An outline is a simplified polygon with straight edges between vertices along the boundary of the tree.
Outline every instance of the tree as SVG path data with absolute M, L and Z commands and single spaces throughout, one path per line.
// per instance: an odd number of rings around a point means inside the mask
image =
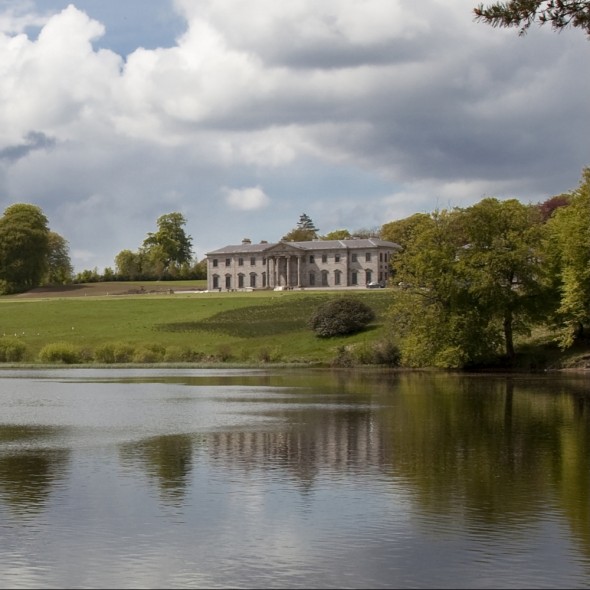
M 485 6 L 481 3 L 473 10 L 477 21 L 481 21 L 494 27 L 520 27 L 519 35 L 524 35 L 534 22 L 540 25 L 549 24 L 554 30 L 559 31 L 569 26 L 582 29 L 590 37 L 590 1 L 566 0 L 510 0 L 506 2 L 496 2 Z
M 68 242 L 60 235 L 54 232 L 50 231 L 48 235 L 49 247 L 47 266 L 47 273 L 44 283 L 61 285 L 71 283 L 73 279 L 73 268 L 70 259 Z
M 48 269 L 48 259 L 50 251 L 50 243 L 48 221 L 41 209 L 37 206 L 30 204 L 14 204 L 6 209 L 3 216 L 0 220 L 0 278 L 4 292 L 9 293 L 24 291 L 39 286 Z
M 557 311 L 556 322 L 558 326 L 558 342 L 564 350 L 574 344 L 577 339 L 584 335 L 585 328 L 590 322 L 590 168 L 585 168 L 580 186 L 571 193 L 568 206 L 557 209 L 547 224 L 549 231 L 549 251 L 556 259 L 555 267 L 557 275 L 557 286 L 559 290 L 559 306 Z
M 403 250 L 394 256 L 392 265 L 402 290 L 392 308 L 392 317 L 395 329 L 402 339 L 402 352 L 406 363 L 415 366 L 431 365 L 450 368 L 485 362 L 500 353 L 502 343 L 508 359 L 515 357 L 514 334 L 527 331 L 532 324 L 548 313 L 548 287 L 543 266 L 542 231 L 538 208 L 523 205 L 516 200 L 502 201 L 489 198 L 467 209 L 437 212 L 429 216 L 417 215 L 388 227 L 389 237 L 401 242 Z
M 159 217 L 157 221 L 158 231 L 154 233 L 149 233 L 147 237 L 144 241 L 141 249 L 148 259 L 150 266 L 160 268 L 162 272 L 166 271 L 173 263 L 180 265 L 191 262 L 193 254 L 192 249 L 192 238 L 186 235 L 184 228 L 186 224 L 186 220 L 183 215 L 177 212 L 173 212 Z
M 292 241 L 296 242 L 303 241 L 310 241 L 317 239 L 319 230 L 315 226 L 312 220 L 307 214 L 303 213 L 300 217 L 296 227 L 293 229 L 282 238 L 283 241 Z
M 141 258 L 139 254 L 127 249 L 120 252 L 115 258 L 116 273 L 120 279 L 129 280 L 136 280 L 140 278 L 142 273 L 142 269 Z
M 340 230 L 335 230 L 329 233 L 322 237 L 323 240 L 345 240 L 353 238 L 348 230 L 344 229 L 338 229 Z
M 542 248 L 543 229 L 538 208 L 522 204 L 516 199 L 502 201 L 492 198 L 487 198 L 464 211 L 464 229 L 467 242 L 459 257 L 459 271 L 467 282 L 469 292 L 480 308 L 487 310 L 495 320 L 501 322 L 506 354 L 510 359 L 514 357 L 514 331 L 526 333 L 531 322 L 544 317 L 549 310 L 543 305 L 550 300 L 545 290 L 544 273 L 545 269 Z

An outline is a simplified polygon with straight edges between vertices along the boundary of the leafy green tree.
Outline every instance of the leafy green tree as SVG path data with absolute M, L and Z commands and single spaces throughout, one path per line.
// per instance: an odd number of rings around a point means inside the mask
M 565 349 L 573 345 L 576 339 L 584 335 L 586 327 L 590 324 L 590 168 L 585 168 L 581 182 L 578 188 L 570 194 L 570 205 L 559 208 L 548 222 L 549 234 L 549 251 L 558 259 L 555 265 L 560 297 L 559 307 L 557 311 L 558 339 L 560 346 Z
M 49 284 L 60 285 L 72 283 L 73 277 L 73 267 L 70 259 L 68 242 L 60 235 L 52 231 L 48 233 L 49 248 L 47 266 L 47 274 L 44 282 Z
M 557 32 L 569 26 L 582 29 L 590 37 L 590 2 L 574 0 L 510 0 L 506 2 L 496 2 L 488 5 L 480 4 L 473 10 L 477 20 L 495 27 L 521 27 L 519 32 L 522 36 L 535 22 L 540 25 L 549 24 Z
M 460 251 L 458 267 L 468 286 L 469 293 L 480 309 L 484 309 L 502 324 L 506 356 L 514 358 L 514 333 L 519 332 L 528 333 L 531 324 L 545 317 L 549 310 L 545 304 L 550 300 L 546 291 L 545 268 L 542 249 L 543 227 L 540 222 L 539 211 L 535 206 L 524 205 L 515 199 L 502 201 L 492 198 L 488 198 L 464 211 L 464 233 L 467 245 Z
M 391 314 L 394 327 L 402 339 L 402 352 L 405 363 L 414 366 L 432 365 L 450 368 L 485 362 L 500 353 L 500 344 L 509 360 L 515 356 L 514 333 L 525 332 L 548 313 L 548 287 L 543 266 L 542 233 L 538 208 L 524 205 L 515 200 L 486 199 L 467 209 L 437 212 L 429 216 L 419 215 L 387 227 L 388 237 L 402 243 L 403 250 L 394 256 L 392 264 L 402 290 L 392 307 Z
M 3 291 L 9 293 L 24 291 L 39 286 L 47 272 L 50 249 L 50 243 L 48 221 L 40 207 L 30 204 L 15 204 L 8 207 L 0 221 L 0 279 Z
M 139 253 L 135 253 L 128 249 L 119 252 L 115 258 L 115 262 L 116 272 L 119 278 L 125 280 L 136 280 L 140 278 L 142 273 L 142 268 L 141 257 Z
M 322 237 L 323 240 L 345 240 L 353 238 L 351 234 L 347 229 L 338 229 L 340 230 L 335 230 L 329 233 Z
M 387 239 L 395 240 L 404 248 L 392 258 L 392 266 L 401 289 L 397 293 L 390 310 L 391 328 L 400 341 L 403 364 L 416 367 L 431 366 L 455 368 L 482 361 L 496 352 L 500 336 L 485 310 L 479 309 L 469 292 L 468 285 L 459 272 L 458 255 L 466 243 L 462 223 L 462 212 L 457 210 L 450 211 L 442 210 L 429 215 L 415 215 L 407 220 L 389 224 Z
M 173 212 L 159 217 L 157 221 L 158 231 L 154 233 L 149 233 L 142 246 L 141 250 L 146 255 L 150 268 L 157 269 L 156 274 L 164 273 L 173 263 L 180 265 L 191 262 L 193 254 L 192 247 L 192 238 L 185 233 L 186 220 L 181 213 Z
M 303 241 L 311 241 L 318 238 L 318 230 L 311 219 L 307 214 L 303 213 L 300 217 L 296 227 L 286 234 L 282 239 L 284 241 L 292 241 L 296 242 Z
M 403 247 L 411 243 L 415 240 L 417 232 L 420 232 L 424 225 L 428 225 L 432 220 L 429 214 L 417 213 L 409 217 L 388 223 L 383 225 L 380 232 L 382 239 L 396 243 Z

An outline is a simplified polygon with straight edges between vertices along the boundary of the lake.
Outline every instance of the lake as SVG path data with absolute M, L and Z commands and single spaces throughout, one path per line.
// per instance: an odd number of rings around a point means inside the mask
M 0 370 L 0 588 L 590 588 L 590 377 L 582 374 L 472 375 L 420 372 L 322 370 L 78 369 Z

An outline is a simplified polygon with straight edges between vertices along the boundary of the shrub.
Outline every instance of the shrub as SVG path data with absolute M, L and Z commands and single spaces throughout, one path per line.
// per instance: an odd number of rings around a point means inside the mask
M 199 362 L 203 360 L 204 354 L 187 346 L 186 347 L 176 346 L 173 345 L 166 348 L 164 356 L 164 362 Z
M 135 350 L 132 357 L 132 362 L 137 363 L 154 363 L 162 361 L 165 353 L 165 350 L 162 346 L 161 350 L 158 346 L 141 346 Z
M 13 338 L 0 339 L 0 362 L 18 362 L 23 360 L 27 351 L 26 345 L 22 342 Z
M 375 313 L 370 307 L 361 301 L 351 297 L 340 297 L 320 305 L 310 317 L 308 325 L 319 337 L 329 337 L 346 335 L 361 331 L 375 318 Z
M 118 342 L 113 343 L 106 343 L 98 347 L 95 351 L 94 356 L 96 361 L 108 364 L 125 363 L 131 362 L 135 351 L 133 346 L 129 344 Z
M 53 363 L 60 362 L 66 364 L 73 364 L 81 362 L 82 355 L 80 349 L 71 343 L 65 342 L 57 342 L 45 345 L 39 353 L 39 357 L 42 362 Z
M 399 348 L 392 342 L 388 340 L 360 344 L 354 348 L 354 356 L 359 364 L 372 365 L 376 365 L 399 366 L 401 358 Z

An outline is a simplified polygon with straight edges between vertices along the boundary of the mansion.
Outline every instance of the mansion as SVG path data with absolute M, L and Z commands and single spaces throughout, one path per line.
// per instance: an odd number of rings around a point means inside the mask
M 239 245 L 229 246 L 207 253 L 207 290 L 262 289 L 282 289 L 363 287 L 373 283 L 386 284 L 391 275 L 390 260 L 392 255 L 402 249 L 398 244 L 374 238 L 364 239 L 357 238 L 342 240 L 318 240 L 299 242 L 260 243 L 254 244 L 247 238 Z

